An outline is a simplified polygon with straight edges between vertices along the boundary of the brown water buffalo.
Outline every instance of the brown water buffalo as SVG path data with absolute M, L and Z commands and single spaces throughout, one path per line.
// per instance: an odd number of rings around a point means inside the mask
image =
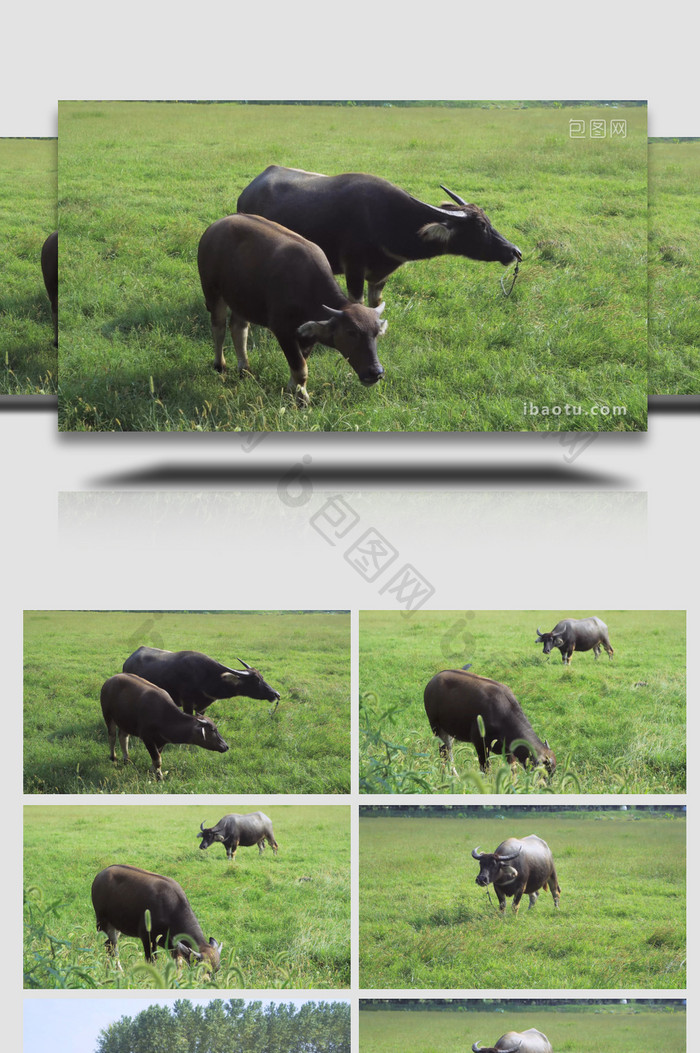
M 96 928 L 108 935 L 105 944 L 109 953 L 118 958 L 118 933 L 141 939 L 147 963 L 152 961 L 159 947 L 169 950 L 173 957 L 206 961 L 215 972 L 219 967 L 221 945 L 213 938 L 206 940 L 181 886 L 173 879 L 130 865 L 114 864 L 100 871 L 92 883 L 92 901 L 96 917 Z M 195 947 L 184 941 L 180 937 L 189 937 Z M 150 919 L 145 918 L 148 910 Z
M 426 259 L 448 254 L 507 265 L 521 258 L 521 250 L 496 231 L 481 208 L 464 200 L 444 186 L 440 187 L 453 199 L 454 204 L 435 206 L 423 203 L 389 181 L 371 174 L 349 173 L 331 176 L 271 164 L 245 188 L 238 199 L 237 212 L 260 215 L 281 224 L 320 246 L 328 259 L 334 274 L 344 273 L 350 298 L 359 302 L 363 300 L 364 282 L 368 281 L 368 302 L 371 307 L 379 304 L 387 278 L 405 262 Z
M 573 652 L 593 650 L 595 659 L 600 656 L 601 644 L 611 660 L 614 652 L 610 643 L 606 624 L 599 617 L 593 616 L 582 619 L 564 619 L 559 621 L 551 632 L 542 634 L 538 627 L 536 644 L 543 643 L 543 654 L 548 655 L 554 647 L 559 649 L 564 664 L 570 664 Z
M 157 780 L 162 780 L 161 751 L 166 743 L 197 745 L 211 751 L 226 752 L 229 748 L 211 720 L 205 717 L 188 715 L 179 709 L 166 691 L 137 675 L 122 673 L 109 678 L 103 685 L 100 698 L 103 716 L 108 730 L 111 761 L 117 761 L 115 746 L 118 733 L 124 761 L 129 762 L 128 747 L 130 734 L 142 739 L 152 759 L 150 771 L 154 772 Z
M 472 851 L 472 855 L 480 864 L 480 871 L 475 880 L 479 886 L 485 887 L 493 883 L 499 902 L 500 910 L 505 911 L 507 897 L 513 896 L 513 911 L 517 914 L 523 893 L 529 894 L 529 910 L 533 907 L 541 890 L 549 888 L 553 897 L 555 907 L 559 907 L 560 889 L 552 855 L 547 843 L 536 835 L 529 835 L 521 839 L 511 837 L 502 842 L 493 853 L 481 853 L 478 847 Z
M 380 318 L 383 304 L 374 309 L 352 302 L 342 292 L 321 249 L 294 232 L 259 216 L 232 215 L 210 224 L 199 242 L 198 267 L 206 305 L 211 317 L 216 369 L 222 372 L 225 367 L 223 348 L 228 309 L 231 313 L 229 323 L 240 375 L 250 371 L 247 353 L 247 336 L 250 321 L 270 329 L 279 342 L 290 368 L 288 390 L 295 392 L 300 405 L 308 404 L 306 385 L 308 375 L 307 358 L 316 342 L 338 350 L 350 364 L 364 385 L 374 385 L 385 372 L 377 357 L 376 339 L 385 332 L 387 323 Z
M 433 734 L 443 741 L 439 751 L 456 776 L 452 748 L 454 739 L 472 743 L 476 749 L 481 769 L 485 769 L 489 752 L 506 753 L 510 763 L 517 759 L 524 767 L 529 761 L 544 766 L 551 775 L 556 767 L 555 757 L 547 742 L 539 739 L 510 688 L 496 681 L 461 669 L 442 671 L 434 676 L 425 687 L 424 704 Z M 479 728 L 479 717 L 483 721 L 484 735 Z
M 43 278 L 50 304 L 54 329 L 54 346 L 58 347 L 58 232 L 52 232 L 44 242 L 41 252 L 41 266 Z
M 266 840 L 276 856 L 279 847 L 274 837 L 271 819 L 260 811 L 251 813 L 243 814 L 232 813 L 225 816 L 212 828 L 205 828 L 204 823 L 200 823 L 200 832 L 196 837 L 201 838 L 200 849 L 206 849 L 216 842 L 222 843 L 226 851 L 227 859 L 234 861 L 238 846 L 247 847 L 258 845 L 260 855 L 264 850 Z
M 214 701 L 240 696 L 278 703 L 281 694 L 269 685 L 258 671 L 239 659 L 245 668 L 241 670 L 233 669 L 202 653 L 194 651 L 170 651 L 141 645 L 124 663 L 123 672 L 136 674 L 167 691 L 174 702 L 189 714 L 196 712 L 201 715 Z
M 472 1046 L 473 1053 L 553 1053 L 552 1045 L 544 1034 L 536 1029 L 530 1028 L 523 1032 L 509 1031 L 498 1039 L 494 1046 L 490 1047 L 480 1046 L 476 1041 Z

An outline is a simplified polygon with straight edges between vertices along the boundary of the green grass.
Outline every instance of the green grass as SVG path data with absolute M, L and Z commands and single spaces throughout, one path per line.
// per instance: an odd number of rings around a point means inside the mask
M 263 807 L 272 820 L 279 851 L 276 858 L 268 847 L 260 858 L 257 848 L 239 850 L 234 864 L 228 861 L 221 845 L 200 852 L 196 835 L 203 819 L 210 823 L 230 811 L 252 812 L 257 806 L 228 799 L 214 806 L 26 806 L 24 827 L 25 947 L 25 987 L 153 987 L 342 988 L 350 985 L 350 819 L 348 807 L 289 805 Z M 220 971 L 209 979 L 202 967 L 178 969 L 168 954 L 159 953 L 154 968 L 146 967 L 140 940 L 123 936 L 119 943 L 123 974 L 107 959 L 103 934 L 96 931 L 90 892 L 95 873 L 113 863 L 129 863 L 176 879 L 182 886 L 207 939 L 212 936 L 223 943 Z
M 548 661 L 535 641 L 537 627 L 550 631 L 564 612 L 551 611 L 414 612 L 409 619 L 391 612 L 360 612 L 360 787 L 369 793 L 408 792 L 457 793 L 471 792 L 638 793 L 683 793 L 685 789 L 685 613 L 673 611 L 596 611 L 607 624 L 615 653 L 612 661 L 603 653 L 596 662 L 592 652 L 574 654 L 570 667 L 564 666 L 557 650 Z M 424 687 L 442 669 L 459 668 L 470 661 L 473 671 L 510 686 L 538 736 L 549 741 L 557 759 L 557 771 L 549 782 L 540 769 L 529 772 L 493 758 L 487 775 L 481 775 L 473 745 L 454 743 L 456 780 L 439 760 L 439 740 L 432 735 L 423 704 Z M 583 617 L 592 611 L 567 611 L 566 616 Z
M 647 366 L 647 274 L 646 109 L 627 108 L 628 138 L 574 140 L 569 137 L 569 118 L 610 117 L 610 109 L 390 107 L 267 106 L 73 102 L 60 104 L 61 330 L 60 427 L 64 430 L 332 430 L 336 431 L 631 430 L 646 428 Z M 389 329 L 378 345 L 387 379 L 367 390 L 336 351 L 317 347 L 310 360 L 310 409 L 300 411 L 284 390 L 289 374 L 284 356 L 268 330 L 254 330 L 250 360 L 256 378 L 221 377 L 214 371 L 210 327 L 196 270 L 199 236 L 212 221 L 235 211 L 239 192 L 271 162 L 331 173 L 365 171 L 381 175 L 434 205 L 444 200 L 441 183 L 485 208 L 496 229 L 519 244 L 525 256 L 513 295 L 504 300 L 499 287 L 502 266 L 449 257 L 405 265 L 389 281 L 385 291 Z M 528 415 L 522 409 L 529 401 L 538 406 L 581 405 L 582 416 Z M 626 416 L 591 415 L 597 405 L 627 407 Z
M 413 1053 L 462 1053 L 476 1042 L 490 1046 L 503 1034 L 510 1030 L 521 1031 L 534 1027 L 546 1034 L 556 1053 L 628 1053 L 632 1050 L 653 1050 L 657 1053 L 686 1053 L 685 1035 L 686 1015 L 684 1009 L 644 1005 L 639 1002 L 626 1005 L 610 1004 L 602 1005 L 568 1004 L 562 1007 L 543 1005 L 525 1007 L 519 1004 L 513 1007 L 506 1002 L 490 1007 L 470 1006 L 467 1012 L 418 1010 L 407 1011 L 383 1010 L 360 1010 L 360 1053 L 394 1053 L 398 1049 Z
M 700 178 L 700 140 L 689 142 L 654 142 L 649 143 L 649 394 L 674 395 L 700 395 L 700 295 L 698 285 L 698 273 L 700 269 L 700 211 L 698 207 L 698 182 Z
M 50 307 L 43 280 L 40 260 L 42 244 L 56 228 L 56 186 L 57 148 L 55 139 L 22 139 L 0 138 L 0 272 L 2 276 L 0 291 L 0 395 L 56 394 L 57 361 Z
M 685 820 L 617 812 L 571 816 L 565 813 L 524 815 L 513 808 L 502 810 L 504 818 L 360 818 L 360 984 L 361 988 L 468 989 L 591 989 L 685 988 Z M 555 911 L 550 893 L 542 893 L 532 911 L 523 903 L 516 917 L 509 903 L 504 917 L 499 914 L 496 897 L 475 885 L 479 865 L 470 856 L 474 847 L 492 851 L 504 838 L 532 833 L 544 838 L 552 851 L 562 892 L 560 909 Z
M 25 659 L 24 754 L 25 793 L 348 793 L 350 786 L 350 672 L 349 615 L 341 613 L 186 613 L 37 611 L 25 613 Z M 241 697 L 216 702 L 206 710 L 231 748 L 224 755 L 189 746 L 166 745 L 163 751 L 164 782 L 156 783 L 148 771 L 152 761 L 142 741 L 131 738 L 130 765 L 110 762 L 108 740 L 99 700 L 103 682 L 122 669 L 123 662 L 141 643 L 173 650 L 199 650 L 234 668 L 238 657 L 255 666 L 282 697 L 275 712 L 272 704 Z

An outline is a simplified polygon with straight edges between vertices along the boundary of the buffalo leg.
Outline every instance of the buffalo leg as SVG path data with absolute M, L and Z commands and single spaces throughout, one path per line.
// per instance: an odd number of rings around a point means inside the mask
M 555 908 L 559 908 L 559 902 L 561 891 L 555 869 L 554 871 L 553 869 L 548 882 L 550 890 L 552 894 Z
M 514 913 L 517 915 L 524 890 L 525 886 L 523 885 L 514 893 L 512 908 Z
M 506 896 L 500 888 L 494 887 L 498 898 L 499 904 L 499 909 L 503 915 L 505 913 L 507 901 Z
M 295 394 L 298 404 L 302 406 L 308 406 L 309 398 L 306 386 L 308 375 L 308 369 L 305 358 L 296 339 L 287 339 L 283 340 L 277 337 L 290 367 L 290 379 L 287 386 L 288 391 Z
M 129 744 L 129 734 L 120 729 L 119 734 L 119 740 L 122 752 L 124 763 L 129 763 L 129 758 L 128 748 Z
M 267 839 L 268 843 L 272 849 L 274 855 L 276 856 L 278 851 L 279 846 L 274 837 L 268 835 Z
M 365 281 L 364 269 L 361 265 L 351 264 L 346 266 L 345 272 L 346 284 L 349 299 L 359 303 L 363 303 L 364 293 L 364 279 Z
M 227 305 L 223 298 L 219 298 L 213 302 L 207 302 L 207 307 L 211 317 L 211 324 L 215 355 L 214 367 L 219 372 L 224 372 L 226 364 L 223 348 L 226 333 L 227 311 Z
M 117 761 L 116 751 L 117 725 L 112 721 L 107 721 L 107 726 L 110 749 L 110 758 L 113 762 Z
M 386 283 L 386 278 L 382 279 L 382 280 L 374 282 L 368 279 L 368 306 L 374 308 L 378 307 L 382 302 L 382 297 L 383 289 Z
M 594 657 L 596 661 L 600 656 L 600 645 L 596 644 L 593 649 L 594 651 Z
M 118 932 L 112 925 L 107 922 L 98 922 L 98 929 L 105 932 L 107 936 L 105 943 L 105 947 L 109 957 L 114 959 L 117 967 L 119 971 L 123 971 L 119 958 L 118 949 Z
M 236 354 L 239 375 L 243 376 L 247 372 L 251 372 L 247 354 L 247 340 L 249 328 L 249 323 L 238 316 L 232 313 L 230 318 L 229 325 L 233 343 Z
M 228 848 L 227 851 L 228 858 L 232 861 L 235 861 L 235 855 L 240 842 L 239 840 L 238 840 L 231 843 Z
M 537 901 L 539 894 L 539 890 L 529 894 L 529 905 L 528 909 L 532 909 L 535 905 Z
M 442 729 L 438 728 L 435 734 L 442 740 L 442 744 L 439 748 L 440 757 L 444 765 L 449 764 L 452 773 L 456 778 L 458 775 L 454 764 L 453 751 L 453 744 L 454 738 Z
M 264 836 L 258 841 L 257 845 L 259 850 L 259 855 L 260 855 L 264 852 L 265 846 L 265 836 Z
M 151 757 L 152 761 L 151 771 L 155 773 L 156 779 L 157 781 L 161 781 L 164 777 L 162 772 L 161 763 L 162 763 L 160 751 L 158 746 L 154 741 L 144 743 Z

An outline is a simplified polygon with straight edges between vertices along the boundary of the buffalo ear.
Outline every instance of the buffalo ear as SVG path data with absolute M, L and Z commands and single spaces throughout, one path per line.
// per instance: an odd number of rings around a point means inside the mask
M 224 683 L 230 683 L 235 686 L 240 682 L 240 678 L 236 674 L 235 672 L 226 672 L 221 674 L 221 681 Z
M 379 328 L 377 336 L 383 336 L 386 332 L 388 327 L 388 323 L 386 320 L 382 320 Z
M 313 339 L 323 341 L 323 339 L 332 333 L 334 324 L 333 319 L 323 321 L 310 321 L 302 324 L 297 330 L 297 336 L 306 339 Z
M 451 238 L 452 232 L 446 224 L 441 222 L 433 222 L 425 225 L 419 229 L 418 234 L 421 238 L 427 241 L 435 241 L 443 243 L 447 243 Z

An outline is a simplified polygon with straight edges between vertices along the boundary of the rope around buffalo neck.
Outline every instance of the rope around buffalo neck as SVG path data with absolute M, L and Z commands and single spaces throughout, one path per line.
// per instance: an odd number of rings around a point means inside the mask
M 517 261 L 513 273 L 510 288 L 506 291 L 503 274 L 500 278 L 500 283 L 503 295 L 506 299 L 512 293 L 519 271 L 519 261 Z

